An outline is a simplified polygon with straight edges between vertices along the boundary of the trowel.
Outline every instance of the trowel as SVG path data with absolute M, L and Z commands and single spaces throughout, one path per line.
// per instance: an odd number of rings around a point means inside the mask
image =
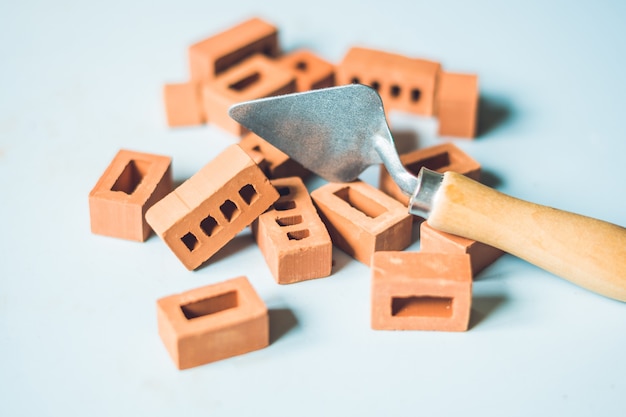
M 423 167 L 416 176 L 404 168 L 400 161 L 386 119 L 381 98 L 374 88 L 359 84 L 341 86 L 265 98 L 235 104 L 228 111 L 232 118 L 326 180 L 333 182 L 352 182 L 369 166 L 382 163 L 403 192 L 410 197 L 408 212 L 427 219 L 429 225 L 435 229 L 488 244 L 525 260 L 585 288 L 610 298 L 626 302 L 626 229 L 603 221 L 520 200 L 506 195 L 455 172 L 438 173 Z

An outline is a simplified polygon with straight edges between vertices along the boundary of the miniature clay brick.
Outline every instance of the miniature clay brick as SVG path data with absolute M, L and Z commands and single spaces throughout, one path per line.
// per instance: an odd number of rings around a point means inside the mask
M 501 250 L 480 242 L 443 232 L 433 229 L 425 220 L 420 227 L 420 251 L 432 253 L 466 254 L 470 255 L 472 272 L 474 277 L 505 253 Z
M 116 155 L 112 161 L 89 194 L 89 199 L 91 230 L 94 234 L 116 237 L 136 241 L 145 241 L 151 233 L 151 229 L 145 219 L 145 214 L 148 209 L 172 190 L 173 186 L 170 157 L 121 149 Z
M 328 183 L 313 191 L 311 196 L 330 234 L 334 244 L 353 257 L 369 266 L 372 254 L 376 251 L 384 251 L 401 250 L 407 247 L 411 242 L 412 217 L 406 207 L 374 187 L 362 181 L 357 181 L 349 183 Z
M 236 103 L 264 97 L 295 92 L 295 77 L 293 72 L 277 66 L 276 62 L 262 55 L 256 55 L 235 65 L 211 82 L 204 85 L 203 92 L 204 107 L 211 122 L 240 137 L 246 130 L 237 122 L 230 117 L 228 113 L 229 107 Z
M 248 132 L 242 138 L 239 144 L 252 158 L 259 166 L 268 178 L 273 179 L 295 176 L 305 178 L 311 173 L 301 165 L 286 154 L 263 139 L 259 136 L 252 132 Z
M 189 51 L 190 78 L 195 81 L 207 82 L 212 80 L 218 75 L 247 58 L 258 53 L 273 57 L 277 57 L 280 53 L 278 38 L 278 32 L 275 26 L 258 18 L 252 18 L 190 46 Z
M 371 327 L 376 330 L 421 330 L 464 331 L 468 328 L 471 308 L 472 292 L 472 278 L 469 255 L 463 254 L 446 254 L 445 253 L 397 252 L 376 252 L 372 258 L 372 292 Z
M 280 284 L 288 284 L 330 275 L 332 267 L 332 241 L 324 224 L 320 218 L 315 208 L 305 185 L 299 177 L 290 177 L 271 181 L 272 185 L 277 189 L 281 197 L 273 204 L 273 208 L 261 215 L 252 225 L 256 240 L 275 279 Z
M 438 133 L 442 136 L 451 136 L 463 138 L 474 138 L 476 133 L 476 128 L 478 112 L 479 93 L 478 82 L 478 76 L 473 74 L 465 74 L 442 72 L 439 79 L 439 83 L 436 94 L 436 116 L 439 122 L 439 128 Z
M 334 65 L 306 49 L 301 49 L 282 56 L 277 59 L 279 65 L 294 72 L 296 77 L 296 90 L 300 92 L 330 87 L 335 85 L 335 72 Z
M 359 83 L 369 85 L 378 91 L 383 101 L 385 110 L 398 110 L 420 115 L 430 116 L 434 115 L 434 96 L 441 67 L 439 63 L 427 60 L 412 58 L 397 54 L 365 48 L 353 47 L 347 53 L 342 61 L 337 67 L 336 72 L 337 84 L 342 85 L 352 83 Z
M 152 207 L 146 214 L 146 220 L 187 268 L 191 270 L 198 267 L 207 260 L 268 208 L 279 198 L 279 194 L 251 158 L 237 145 L 231 145 L 190 178 Z
M 219 283 L 210 285 L 162 298 L 157 301 L 157 317 L 159 334 L 167 350 L 178 369 L 186 369 L 261 349 L 269 345 L 269 321 L 267 307 L 244 275 Z
M 420 149 L 401 155 L 400 160 L 403 166 L 412 174 L 417 175 L 421 168 L 424 167 L 442 173 L 449 171 L 456 172 L 467 176 L 475 180 L 479 180 L 481 167 L 479 163 L 455 145 L 452 143 L 448 142 L 442 144 Z M 387 194 L 391 196 L 406 206 L 409 204 L 409 197 L 404 194 L 399 187 L 393 180 L 385 167 L 381 165 L 379 183 L 379 188 Z
M 167 122 L 170 127 L 187 126 L 199 125 L 207 122 L 206 121 L 205 113 L 202 107 L 202 101 L 200 83 L 189 82 L 185 83 L 168 84 L 164 85 L 163 93 Z

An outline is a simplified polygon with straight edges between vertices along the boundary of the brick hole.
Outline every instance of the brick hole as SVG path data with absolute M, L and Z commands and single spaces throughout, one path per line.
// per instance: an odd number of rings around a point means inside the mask
M 245 54 L 229 53 L 216 59 L 214 65 L 214 70 L 216 75 L 222 73 L 233 66 L 249 57 L 251 54 Z
M 253 185 L 249 184 L 248 184 L 244 186 L 239 190 L 239 193 L 244 202 L 248 205 L 252 203 L 258 198 L 258 194 L 256 190 Z
M 280 196 L 283 197 L 289 195 L 291 191 L 289 187 L 285 186 L 280 186 L 282 187 L 276 187 L 276 189 Z
M 242 91 L 248 88 L 252 85 L 258 82 L 261 76 L 259 72 L 254 73 L 249 75 L 236 82 L 229 85 L 229 88 L 238 91 Z
M 371 86 L 374 90 L 379 91 L 380 87 L 380 83 L 377 81 L 373 81 L 371 84 Z
M 215 234 L 221 227 L 218 223 L 213 217 L 209 215 L 204 219 L 200 222 L 200 226 L 204 233 L 209 237 Z
M 303 219 L 301 215 L 296 215 L 292 216 L 282 217 L 276 218 L 276 223 L 281 227 L 294 225 L 302 223 Z
M 421 93 L 420 89 L 415 88 L 411 90 L 410 97 L 412 102 L 417 102 L 419 101 L 421 97 Z
M 275 202 L 273 206 L 275 210 L 280 211 L 284 211 L 294 209 L 296 208 L 296 204 L 294 200 L 290 200 L 288 201 L 283 201 Z
M 308 229 L 302 229 L 304 230 L 300 230 L 286 233 L 289 240 L 301 240 L 306 238 L 309 237 L 310 233 Z
M 124 168 L 122 172 L 115 182 L 110 191 L 120 191 L 129 195 L 133 194 L 147 173 L 151 163 L 147 161 L 135 160 L 130 160 Z
M 194 234 L 190 232 L 187 232 L 181 239 L 181 240 L 185 245 L 188 249 L 189 251 L 193 251 L 197 248 L 199 244 L 198 240 Z
M 236 204 L 232 201 L 231 200 L 227 200 L 220 206 L 220 210 L 224 216 L 226 220 L 230 222 L 231 221 L 238 216 L 240 211 Z
M 453 299 L 449 297 L 419 296 L 411 297 L 392 297 L 392 316 L 399 317 L 435 317 L 448 318 L 452 316 L 452 309 Z
M 338 190 L 334 194 L 354 208 L 371 218 L 375 218 L 381 215 L 387 211 L 387 209 L 370 198 L 348 186 Z
M 236 291 L 230 291 L 225 293 L 183 305 L 181 305 L 181 309 L 186 318 L 189 320 L 221 312 L 230 309 L 238 307 L 238 299 Z
M 360 79 L 359 78 L 355 76 L 356 77 L 352 77 L 350 82 L 354 84 L 358 84 L 360 83 Z
M 447 167 L 451 164 L 449 152 L 445 151 L 444 152 L 437 154 L 425 159 L 407 165 L 406 169 L 416 175 L 422 167 L 425 167 L 432 170 L 439 171 Z
M 259 145 L 255 145 L 255 146 L 251 148 L 251 150 L 257 152 L 261 153 L 262 151 L 260 146 Z
M 390 91 L 391 96 L 395 98 L 400 96 L 401 90 L 400 86 L 396 85 L 392 85 Z
M 308 70 L 308 66 L 307 62 L 303 61 L 298 61 L 295 65 L 295 69 L 302 72 L 306 72 Z

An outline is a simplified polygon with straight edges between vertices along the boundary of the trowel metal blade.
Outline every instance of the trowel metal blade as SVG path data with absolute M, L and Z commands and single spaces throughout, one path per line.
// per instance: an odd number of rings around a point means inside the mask
M 374 147 L 374 138 L 382 136 L 387 137 L 389 133 L 381 99 L 376 91 L 364 85 L 352 84 L 347 85 L 259 99 L 233 105 L 229 110 L 230 116 L 245 127 L 281 150 L 308 169 L 329 181 L 342 182 L 354 180 L 370 165 L 381 163 L 381 159 Z

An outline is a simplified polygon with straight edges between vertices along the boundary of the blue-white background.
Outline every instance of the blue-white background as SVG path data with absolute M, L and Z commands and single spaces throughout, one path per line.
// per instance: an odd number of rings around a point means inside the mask
M 440 61 L 446 70 L 478 73 L 483 101 L 482 134 L 476 141 L 454 141 L 483 165 L 489 184 L 511 195 L 625 225 L 626 91 L 626 6 L 620 1 L 470 1 L 226 1 L 25 1 L 0 2 L 0 416 L 216 415 L 301 416 L 343 415 L 376 416 L 397 414 L 428 415 L 548 416 L 621 415 L 626 407 L 626 305 L 589 293 L 507 254 L 475 280 L 471 331 L 459 334 L 431 332 L 376 332 L 369 328 L 369 269 L 336 249 L 334 274 L 328 278 L 287 286 L 276 285 L 248 231 L 243 232 L 206 267 L 189 273 L 157 236 L 143 244 L 90 235 L 87 195 L 120 147 L 172 156 L 175 181 L 182 182 L 237 139 L 213 126 L 173 130 L 166 127 L 160 90 L 165 82 L 187 80 L 186 46 L 255 15 L 278 25 L 284 50 L 306 47 L 337 64 L 350 46 L 359 45 Z M 155 299 L 240 275 L 247 275 L 271 310 L 272 344 L 264 350 L 182 372 L 176 371 L 157 334 Z M 400 145 L 406 149 L 437 143 L 436 121 L 395 113 L 390 117 Z M 377 169 L 370 169 L 362 178 L 376 185 Z

